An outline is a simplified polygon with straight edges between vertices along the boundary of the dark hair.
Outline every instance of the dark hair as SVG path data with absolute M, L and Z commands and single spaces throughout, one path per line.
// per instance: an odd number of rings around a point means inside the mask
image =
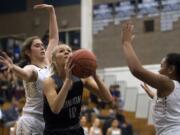
M 177 78 L 180 78 L 180 54 L 176 53 L 171 53 L 167 54 L 166 58 L 166 62 L 167 66 L 175 66 L 175 70 L 176 72 Z
M 30 51 L 31 46 L 34 40 L 37 39 L 41 39 L 37 36 L 33 36 L 28 38 L 24 41 L 22 48 L 21 55 L 23 59 L 29 62 L 31 61 L 31 60 L 27 54 L 26 56 L 26 52 L 27 50 Z

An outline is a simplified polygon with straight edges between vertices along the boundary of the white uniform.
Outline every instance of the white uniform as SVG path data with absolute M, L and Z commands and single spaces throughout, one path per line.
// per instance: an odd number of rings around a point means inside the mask
M 43 113 L 43 95 L 42 82 L 44 79 L 50 75 L 50 69 L 48 68 L 47 67 L 42 69 L 33 65 L 30 65 L 37 71 L 38 75 L 37 81 L 33 82 L 29 82 L 23 81 L 23 83 L 25 90 L 26 102 L 24 107 L 23 108 L 23 113 L 19 120 L 18 119 L 17 126 L 16 135 L 43 135 L 44 126 Z
M 168 96 L 163 98 L 159 98 L 159 97 L 155 99 L 156 101 L 154 107 L 153 114 L 153 118 L 156 129 L 156 135 L 180 135 L 180 83 L 176 81 L 173 81 L 175 86 L 175 87 L 172 93 Z

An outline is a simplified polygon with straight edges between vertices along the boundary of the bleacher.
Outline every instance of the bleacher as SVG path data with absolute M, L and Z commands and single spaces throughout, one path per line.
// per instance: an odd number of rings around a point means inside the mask
M 96 35 L 100 32 L 102 32 L 106 27 L 114 25 L 118 25 L 122 23 L 124 21 L 131 20 L 132 18 L 141 19 L 146 18 L 159 17 L 160 19 L 160 27 L 162 32 L 166 31 L 170 31 L 174 29 L 173 24 L 174 23 L 178 21 L 180 17 L 180 2 L 177 0 L 173 0 L 169 1 L 165 0 L 160 3 L 157 1 L 154 0 L 150 1 L 145 1 L 135 4 L 135 5 L 130 2 L 132 1 L 123 1 L 119 2 L 105 3 L 94 5 L 93 14 L 93 34 Z

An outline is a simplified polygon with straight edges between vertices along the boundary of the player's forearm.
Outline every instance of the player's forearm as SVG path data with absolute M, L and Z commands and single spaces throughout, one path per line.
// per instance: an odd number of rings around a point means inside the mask
M 49 40 L 54 40 L 54 42 L 57 42 L 53 44 L 57 45 L 59 41 L 59 35 L 58 30 L 59 32 L 58 27 L 56 15 L 55 10 L 52 6 L 51 10 L 49 10 Z
M 54 100 L 53 107 L 52 106 L 52 111 L 55 113 L 59 113 L 63 107 L 65 102 L 65 100 L 67 96 L 69 89 L 69 83 L 66 81 L 64 81 L 64 84 L 59 92 L 57 96 Z
M 98 95 L 104 100 L 108 102 L 111 102 L 112 101 L 112 97 L 110 92 L 106 85 L 105 85 L 103 81 L 101 81 L 98 75 L 94 75 L 94 79 L 96 82 L 98 86 L 99 90 L 99 94 Z
M 143 69 L 143 68 L 139 60 L 139 59 L 136 54 L 133 48 L 132 47 L 131 43 L 127 42 L 126 42 L 124 43 L 123 44 L 123 49 L 124 53 L 128 66 L 130 70 L 133 75 L 139 78 L 138 74 L 139 75 L 141 75 L 141 73 Z
M 14 72 L 16 76 L 20 77 L 20 79 L 25 80 L 29 80 L 30 76 L 28 73 L 28 72 L 25 71 L 20 67 L 14 64 L 11 65 L 13 66 L 9 69 Z

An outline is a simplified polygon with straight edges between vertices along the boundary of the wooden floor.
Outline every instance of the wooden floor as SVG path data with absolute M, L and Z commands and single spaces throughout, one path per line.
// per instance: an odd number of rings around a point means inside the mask
M 133 112 L 124 112 L 124 114 L 128 122 L 132 124 L 134 132 L 135 132 L 139 135 L 155 135 L 155 129 L 153 125 L 148 125 L 147 120 L 148 119 L 145 119 L 135 118 L 135 113 Z
M 10 129 L 5 127 L 4 127 L 2 123 L 0 123 L 0 135 L 9 135 L 10 133 Z

